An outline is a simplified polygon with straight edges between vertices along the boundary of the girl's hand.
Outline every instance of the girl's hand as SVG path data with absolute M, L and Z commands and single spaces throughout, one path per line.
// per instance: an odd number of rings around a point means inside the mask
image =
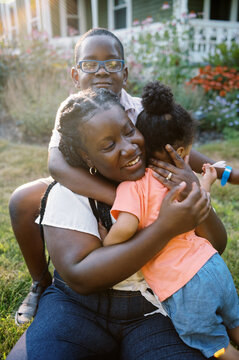
M 182 182 L 186 182 L 186 186 L 180 194 L 181 199 L 186 197 L 192 189 L 192 183 L 194 182 L 199 185 L 199 181 L 197 177 L 192 170 L 188 164 L 189 157 L 187 156 L 184 161 L 176 152 L 171 145 L 166 145 L 165 149 L 169 155 L 172 161 L 175 165 L 168 163 L 155 159 L 150 159 L 150 163 L 149 167 L 155 172 L 154 176 L 164 185 L 169 189 L 169 190 L 178 185 Z
M 216 170 L 211 164 L 207 163 L 203 165 L 202 169 L 203 173 L 202 174 L 203 176 L 201 180 L 201 184 L 203 188 L 207 191 L 210 191 L 211 187 L 212 184 L 216 181 L 217 177 L 217 172 Z
M 211 209 L 210 198 L 209 194 L 198 186 L 195 182 L 192 185 L 192 189 L 188 195 L 183 201 L 179 202 L 175 201 L 175 200 L 183 190 L 187 183 L 183 182 L 179 186 L 174 188 L 167 194 L 162 203 L 159 215 L 159 217 L 164 224 L 168 224 L 170 231 L 172 231 L 172 237 L 189 231 L 195 228 L 205 220 L 208 216 Z

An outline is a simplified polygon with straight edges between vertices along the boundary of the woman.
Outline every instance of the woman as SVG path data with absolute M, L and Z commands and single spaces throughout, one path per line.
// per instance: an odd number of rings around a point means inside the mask
M 204 359 L 200 352 L 190 348 L 181 342 L 170 321 L 152 295 L 150 288 L 147 293 L 148 302 L 139 292 L 147 286 L 139 270 L 142 266 L 162 249 L 172 237 L 196 227 L 199 223 L 206 228 L 208 215 L 212 219 L 210 206 L 206 194 L 194 183 L 191 191 L 182 202 L 177 203 L 173 201 L 185 187 L 185 182 L 170 192 L 163 202 L 160 215 L 154 223 L 137 234 L 128 242 L 103 248 L 100 238 L 97 217 L 101 210 L 94 207 L 94 202 L 90 204 L 88 198 L 74 193 L 59 184 L 55 185 L 49 194 L 48 200 L 43 220 L 44 230 L 47 247 L 56 270 L 54 278 L 54 284 L 47 289 L 41 298 L 37 314 L 32 324 L 9 355 L 7 359 L 45 359 L 128 359 Z M 144 140 L 125 113 L 116 95 L 104 89 L 83 91 L 68 98 L 60 114 L 60 131 L 62 135 L 60 149 L 68 163 L 74 166 L 86 166 L 92 175 L 97 172 L 111 180 L 115 184 L 126 179 L 136 180 L 143 176 L 145 167 Z M 220 251 L 225 245 L 225 233 L 215 233 Z M 186 166 L 172 151 L 172 158 L 182 168 Z M 196 182 L 196 177 L 191 173 L 191 178 Z M 105 221 L 105 215 L 100 220 Z M 104 208 L 103 213 L 107 216 Z M 218 221 L 215 214 L 214 219 Z

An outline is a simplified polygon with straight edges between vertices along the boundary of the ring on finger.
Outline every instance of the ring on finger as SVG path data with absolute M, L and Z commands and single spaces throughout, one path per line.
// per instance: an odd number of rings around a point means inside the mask
M 172 176 L 172 172 L 169 172 L 169 173 L 166 178 L 166 180 L 170 180 Z

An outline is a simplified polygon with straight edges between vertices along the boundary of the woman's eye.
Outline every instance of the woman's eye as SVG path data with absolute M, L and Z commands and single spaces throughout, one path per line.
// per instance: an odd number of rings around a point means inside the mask
M 106 145 L 101 149 L 104 151 L 109 151 L 113 149 L 115 144 L 113 143 L 111 143 Z
M 132 136 L 135 132 L 135 128 L 132 128 L 127 131 L 126 136 Z

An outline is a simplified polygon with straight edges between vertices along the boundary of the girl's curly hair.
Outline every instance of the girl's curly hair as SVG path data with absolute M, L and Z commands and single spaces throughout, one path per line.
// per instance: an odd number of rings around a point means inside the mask
M 83 126 L 80 130 L 81 125 L 89 120 L 100 111 L 107 110 L 116 105 L 120 106 L 124 110 L 123 106 L 120 104 L 118 96 L 111 91 L 101 88 L 102 89 L 80 91 L 76 94 L 70 95 L 61 105 L 58 111 L 59 121 L 60 124 L 58 129 L 61 134 L 61 138 L 59 148 L 68 163 L 74 167 L 81 167 L 79 166 L 87 167 L 82 159 L 79 150 L 81 149 L 88 150 L 84 148 L 84 135 Z
M 158 81 L 147 83 L 143 90 L 142 99 L 143 111 L 138 116 L 136 126 L 143 135 L 146 143 L 147 155 L 150 156 L 156 151 L 160 151 L 164 150 L 166 144 L 171 144 L 176 149 L 181 146 L 185 147 L 191 144 L 193 140 L 195 128 L 195 122 L 189 113 L 179 104 L 175 103 L 171 89 Z

